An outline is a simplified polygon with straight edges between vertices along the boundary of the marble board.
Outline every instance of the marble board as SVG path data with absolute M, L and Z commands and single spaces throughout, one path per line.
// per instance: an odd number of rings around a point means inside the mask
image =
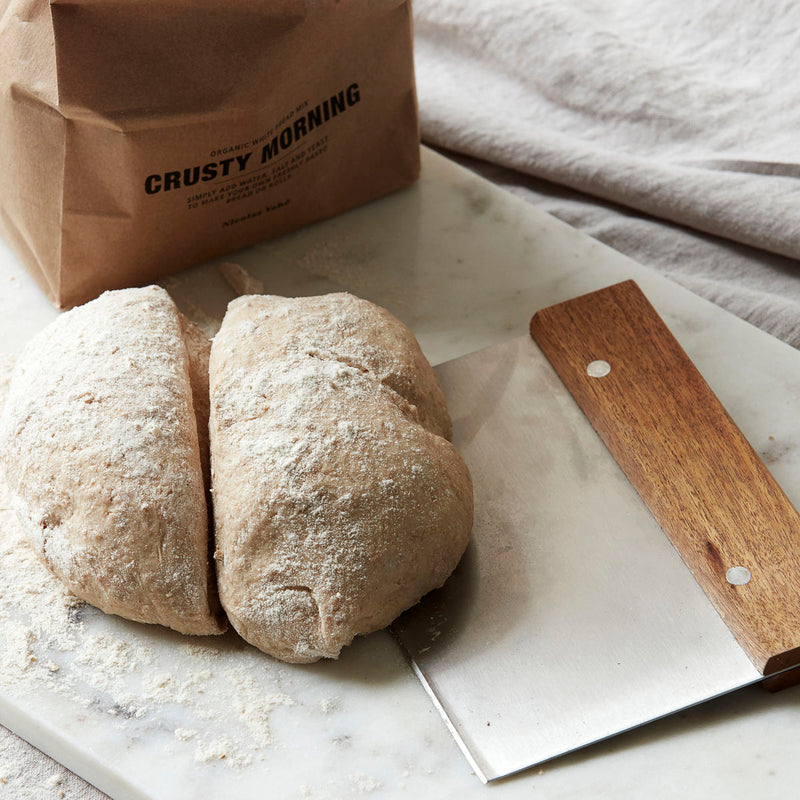
M 549 798 L 786 797 L 800 780 L 793 735 L 800 692 L 794 688 L 773 696 L 754 686 L 486 787 L 472 772 L 391 635 L 384 631 L 358 640 L 336 661 L 303 666 L 282 665 L 244 644 L 235 634 L 195 639 L 104 615 L 65 596 L 19 541 L 19 532 L 0 497 L 0 721 L 117 800 L 188 800 L 199 797 L 278 798 L 406 797 L 467 798 L 545 797 Z M 627 278 L 636 279 L 795 504 L 800 504 L 800 353 L 426 149 L 418 185 L 331 220 L 166 278 L 163 282 L 182 310 L 213 336 L 229 300 L 250 290 L 297 296 L 347 289 L 389 308 L 411 327 L 434 365 L 523 334 L 534 310 Z M 0 243 L 0 350 L 13 354 L 55 314 L 7 249 Z

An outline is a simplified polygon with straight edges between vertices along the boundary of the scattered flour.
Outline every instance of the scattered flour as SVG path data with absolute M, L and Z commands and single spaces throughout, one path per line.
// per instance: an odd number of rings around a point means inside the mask
M 67 797 L 67 790 L 75 786 L 79 779 L 65 772 L 55 772 L 46 776 L 45 770 L 37 770 L 31 771 L 27 760 L 23 757 L 14 761 L 6 761 L 0 765 L 0 797 L 16 800 L 54 800 Z M 107 797 L 98 793 L 98 797 Z
M 38 560 L 9 506 L 4 480 L 0 474 L 0 689 L 13 697 L 52 691 L 87 709 L 98 710 L 134 736 L 149 729 L 163 731 L 165 725 L 171 728 L 176 746 L 190 748 L 189 753 L 198 763 L 222 762 L 233 769 L 251 763 L 259 751 L 273 744 L 270 716 L 275 707 L 292 705 L 294 701 L 280 689 L 280 667 L 246 647 L 234 634 L 195 640 L 156 626 L 139 625 L 105 615 L 68 593 Z M 0 791 L 5 773 L 14 772 L 12 764 L 0 764 Z
M 59 773 L 55 773 L 48 778 L 47 783 L 48 787 L 53 788 L 60 786 L 64 781 L 63 775 Z
M 19 771 L 18 765 L 10 762 L 2 762 L 0 765 L 0 785 L 4 785 L 8 783 L 9 779 Z
M 326 715 L 338 710 L 340 704 L 338 697 L 332 697 L 330 698 L 324 698 L 320 700 L 320 708 L 322 712 Z
M 382 782 L 370 776 L 362 774 L 351 775 L 350 781 L 360 793 L 365 794 L 371 793 L 381 789 L 383 785 Z
M 204 742 L 198 745 L 195 751 L 195 761 L 199 763 L 207 763 L 227 759 L 234 753 L 233 745 L 229 739 L 223 737 L 218 739 Z M 251 759 L 247 756 L 238 756 L 245 763 L 249 763 Z

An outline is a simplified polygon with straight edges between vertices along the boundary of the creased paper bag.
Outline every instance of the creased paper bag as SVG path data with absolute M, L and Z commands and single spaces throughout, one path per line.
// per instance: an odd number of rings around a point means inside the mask
M 0 231 L 53 303 L 63 308 L 86 301 L 106 289 L 147 283 L 165 274 L 335 214 L 412 183 L 419 175 L 419 136 L 414 85 L 410 3 L 399 0 L 0 0 Z

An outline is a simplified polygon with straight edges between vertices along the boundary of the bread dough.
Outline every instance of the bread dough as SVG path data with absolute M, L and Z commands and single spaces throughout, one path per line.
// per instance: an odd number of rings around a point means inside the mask
M 186 349 L 188 374 L 196 423 L 199 452 L 203 478 L 208 500 L 209 520 L 211 515 L 209 433 L 208 435 L 209 403 L 209 365 L 211 342 L 198 325 L 179 313 L 181 332 Z
M 371 375 L 414 407 L 415 418 L 426 428 L 448 439 L 452 439 L 452 424 L 440 386 L 416 339 L 406 326 L 386 309 L 347 293 L 332 293 L 324 295 L 299 298 L 254 295 L 240 298 L 229 305 L 228 313 L 235 312 L 240 319 L 244 306 L 260 310 L 254 312 L 258 325 L 269 325 L 268 335 L 260 337 L 260 351 L 251 353 L 249 348 L 237 355 L 245 369 L 252 363 L 257 367 L 267 361 L 312 357 L 321 360 L 335 361 Z
M 285 661 L 306 662 L 337 655 L 354 636 L 382 628 L 447 578 L 465 550 L 472 524 L 472 487 L 468 470 L 447 436 L 452 428 L 438 381 L 411 333 L 389 312 L 345 293 L 312 298 L 242 297 L 232 302 L 212 347 L 210 373 L 211 408 L 210 429 L 218 584 L 222 603 L 234 628 L 251 644 Z
M 100 298 L 60 316 L 28 344 L 16 363 L 0 425 L 0 450 L 14 506 L 34 546 L 50 569 L 74 594 L 105 611 L 137 621 L 162 624 L 183 633 L 210 634 L 224 631 L 208 553 L 209 528 L 198 432 L 205 433 L 204 410 L 196 418 L 192 387 L 198 399 L 207 396 L 204 365 L 210 344 L 181 316 L 166 291 L 153 286 L 104 293 Z
M 344 293 L 313 298 L 243 297 L 232 303 L 213 347 L 211 429 L 219 586 L 230 621 L 247 641 L 284 660 L 302 663 L 336 655 L 354 636 L 381 628 L 447 578 L 465 549 L 472 523 L 472 488 L 467 468 L 448 440 L 452 426 L 438 382 L 412 334 L 386 310 Z M 208 488 L 209 342 L 198 327 L 181 316 L 164 290 L 149 287 L 108 293 L 61 316 L 27 346 L 14 369 L 0 423 L 0 451 L 14 505 L 36 550 L 71 592 L 107 612 L 196 634 L 219 633 L 224 627 L 208 556 Z M 0 374 L 0 396 L 8 383 Z

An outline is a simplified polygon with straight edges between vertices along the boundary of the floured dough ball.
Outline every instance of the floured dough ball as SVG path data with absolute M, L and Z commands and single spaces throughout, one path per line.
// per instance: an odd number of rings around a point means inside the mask
M 410 332 L 390 312 L 344 293 L 309 298 L 243 297 L 232 302 L 212 346 L 210 435 L 220 599 L 233 626 L 250 644 L 289 662 L 311 662 L 323 657 L 335 658 L 354 636 L 380 629 L 448 577 L 465 550 L 472 524 L 472 486 L 467 467 L 447 438 L 452 427 L 437 379 Z
M 184 633 L 210 634 L 224 631 L 208 553 L 209 525 L 198 432 L 205 437 L 206 417 L 196 417 L 194 391 L 200 403 L 207 394 L 208 341 L 183 318 L 164 289 L 153 287 L 108 292 L 97 299 L 60 316 L 30 342 L 16 362 L 0 427 L 0 452 L 14 506 L 42 560 L 72 593 L 103 610 L 136 621 L 161 624 Z

